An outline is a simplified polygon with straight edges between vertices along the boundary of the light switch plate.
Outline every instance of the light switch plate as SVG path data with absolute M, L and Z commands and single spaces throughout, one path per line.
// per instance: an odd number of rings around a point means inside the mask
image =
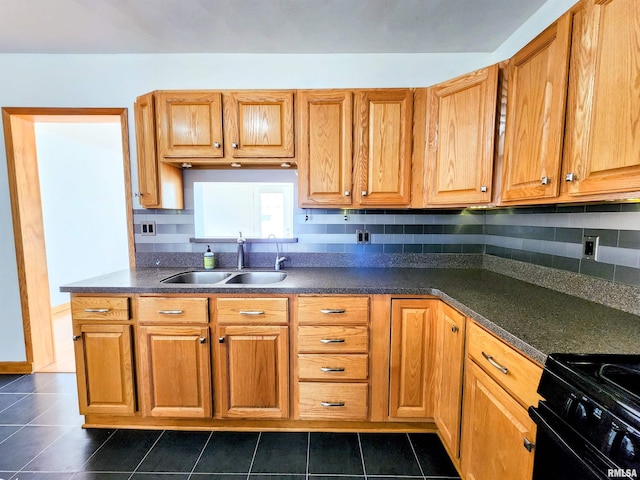
M 140 222 L 141 228 L 141 235 L 144 236 L 155 236 L 156 234 L 156 227 L 155 222 L 151 221 Z

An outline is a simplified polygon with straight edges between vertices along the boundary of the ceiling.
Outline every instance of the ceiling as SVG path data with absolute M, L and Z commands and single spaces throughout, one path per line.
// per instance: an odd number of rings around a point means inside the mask
M 0 0 L 0 53 L 413 53 L 492 52 L 543 4 L 546 0 Z

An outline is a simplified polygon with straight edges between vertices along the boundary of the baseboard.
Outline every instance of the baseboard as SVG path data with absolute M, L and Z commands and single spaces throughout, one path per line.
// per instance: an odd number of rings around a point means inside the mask
M 69 302 L 53 307 L 51 307 L 51 315 L 54 315 L 67 312 L 70 311 L 71 305 L 70 307 L 70 302 Z
M 33 373 L 33 366 L 32 362 L 28 362 L 0 362 L 0 374 L 29 374 Z

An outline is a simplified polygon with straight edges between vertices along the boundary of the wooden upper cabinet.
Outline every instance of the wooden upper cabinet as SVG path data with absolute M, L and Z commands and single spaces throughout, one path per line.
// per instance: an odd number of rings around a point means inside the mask
M 567 91 L 571 25 L 570 14 L 565 14 L 509 60 L 508 69 L 508 91 L 502 187 L 502 201 L 553 198 L 559 194 L 563 132 Z
M 355 165 L 356 179 L 354 183 L 354 202 L 360 206 L 408 206 L 411 200 L 412 125 L 413 119 L 413 91 L 409 89 L 385 89 L 383 90 L 367 90 L 357 91 L 354 113 Z
M 225 106 L 224 117 L 227 142 L 231 149 L 231 155 L 235 158 L 269 157 L 285 158 L 294 156 L 294 130 L 293 91 L 248 91 L 244 92 L 233 92 L 225 97 Z
M 317 206 L 351 206 L 352 191 L 352 123 L 353 95 L 351 91 L 333 90 L 313 90 L 297 92 L 297 123 L 299 135 L 298 147 L 299 203 L 300 207 Z
M 444 205 L 489 203 L 492 199 L 491 192 L 493 169 L 495 119 L 497 92 L 498 66 L 494 65 L 437 85 L 428 89 L 427 99 L 428 125 L 426 161 L 427 169 L 427 204 Z
M 160 208 L 183 209 L 183 180 L 181 170 L 176 167 L 159 162 L 156 153 L 156 129 L 155 100 L 153 92 L 137 98 L 134 108 L 136 127 L 136 138 L 139 194 L 139 200 L 142 207 L 147 208 Z
M 162 160 L 169 160 L 173 158 L 191 158 L 193 163 L 198 157 L 217 158 L 224 156 L 222 128 L 222 97 L 220 92 L 200 91 L 162 91 L 157 93 L 156 101 L 158 147 L 158 157 Z
M 565 146 L 565 160 L 564 177 L 569 195 L 582 195 L 640 190 L 640 83 L 638 79 L 638 65 L 640 61 L 640 3 L 636 0 L 584 0 L 575 12 L 572 46 Z

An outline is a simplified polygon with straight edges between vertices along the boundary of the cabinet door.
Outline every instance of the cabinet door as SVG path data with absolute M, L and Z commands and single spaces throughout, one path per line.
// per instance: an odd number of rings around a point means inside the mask
M 430 88 L 428 92 L 428 146 L 426 163 L 428 171 L 427 199 L 429 204 L 479 204 L 491 202 L 493 165 L 495 118 L 497 91 L 498 66 L 494 65 Z
M 299 206 L 351 206 L 352 171 L 352 92 L 336 90 L 321 91 L 299 91 L 297 95 L 298 105 L 298 118 L 297 122 L 300 134 L 298 172 L 299 170 Z
M 156 147 L 156 131 L 155 104 L 153 92 L 137 98 L 134 108 L 136 128 L 136 141 L 138 173 L 139 199 L 141 206 L 145 208 L 158 208 L 183 209 L 183 181 L 181 169 L 159 162 Z
M 559 192 L 563 134 L 568 76 L 568 65 L 571 25 L 570 16 L 565 14 L 508 61 L 508 89 L 504 160 L 502 201 L 549 198 L 556 197 Z
M 574 17 L 574 31 L 572 47 L 565 150 L 567 188 L 570 195 L 579 195 L 640 190 L 640 83 L 638 77 L 637 67 L 640 62 L 640 5 L 637 0 L 589 0 L 581 3 Z
M 432 400 L 430 394 L 430 386 L 433 369 L 433 346 L 432 329 L 437 304 L 437 300 L 392 300 L 391 334 L 390 381 L 390 397 L 389 416 L 399 418 L 427 418 L 432 417 Z
M 208 327 L 174 326 L 143 326 L 139 328 L 140 380 L 143 393 L 142 398 L 142 407 L 143 415 L 157 417 L 173 417 L 202 418 L 211 416 L 212 404 L 210 365 L 211 361 Z
M 232 92 L 225 100 L 225 130 L 228 142 L 232 146 L 231 154 L 234 158 L 253 157 L 294 157 L 294 129 L 293 92 L 289 91 Z
M 135 410 L 135 404 L 131 325 L 96 325 L 82 324 L 74 326 L 75 353 L 80 413 L 85 415 L 98 414 L 131 415 Z
M 528 451 L 524 446 L 527 441 L 534 442 L 536 433 L 535 425 L 528 415 L 527 411 L 472 361 L 468 361 L 465 376 L 465 385 L 463 419 L 463 432 L 461 448 L 462 476 L 468 480 L 492 480 L 499 479 L 522 480 L 531 480 L 533 471 L 533 452 Z
M 356 142 L 355 156 L 356 168 L 356 184 L 355 201 L 362 206 L 407 206 L 411 199 L 411 156 L 413 109 L 413 91 L 404 89 L 388 89 L 386 90 L 363 91 L 357 92 L 354 123 L 355 127 L 354 135 Z
M 460 428 L 461 422 L 463 369 L 465 329 L 465 316 L 443 302 L 440 302 L 438 308 L 437 330 L 436 337 L 436 360 L 434 417 L 441 437 L 454 459 L 459 457 Z
M 222 326 L 218 327 L 218 341 L 219 353 L 217 357 L 219 362 L 220 405 L 222 417 L 249 418 L 287 418 L 289 414 L 288 335 L 288 327 L 282 326 Z
M 192 158 L 191 162 L 195 162 L 198 157 L 213 158 L 219 158 L 223 156 L 222 114 L 221 93 L 208 91 L 180 92 L 161 91 L 157 93 L 156 100 L 158 151 L 159 160 L 169 160 L 173 158 Z

